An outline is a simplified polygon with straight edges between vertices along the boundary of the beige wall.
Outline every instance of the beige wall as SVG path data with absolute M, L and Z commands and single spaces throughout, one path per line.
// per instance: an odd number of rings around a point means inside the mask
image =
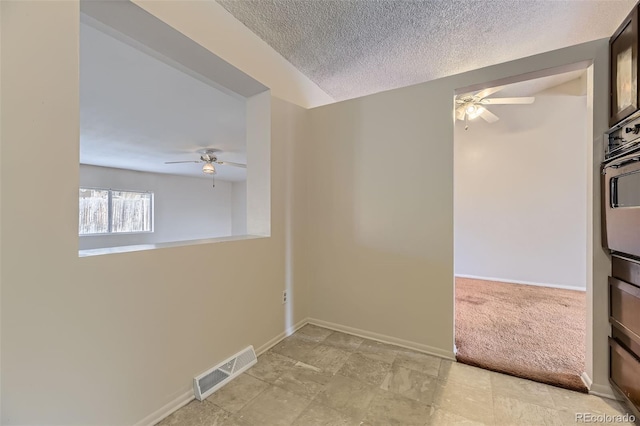
M 414 86 L 311 110 L 313 142 L 310 152 L 310 220 L 313 225 L 310 238 L 311 277 L 311 317 L 428 346 L 423 348 L 452 357 L 453 315 L 453 209 L 453 150 L 446 137 L 451 131 L 451 108 L 453 92 L 446 87 L 435 84 Z M 445 101 L 441 109 L 426 100 L 435 97 Z
M 305 264 L 296 257 L 287 258 L 289 238 L 300 245 L 304 234 L 302 217 L 306 209 L 302 159 L 306 137 L 305 110 L 274 98 L 272 106 L 271 238 L 267 238 L 82 258 L 78 258 L 77 213 L 79 112 L 78 91 L 78 4 L 74 2 L 2 2 L 2 53 L 1 146 L 2 241 L 2 398 L 4 424 L 98 424 L 121 425 L 134 424 L 190 388 L 193 376 L 251 343 L 258 348 L 307 315 L 305 286 L 298 286 L 300 269 L 287 266 Z M 282 306 L 280 298 L 287 278 L 293 294 L 291 304 Z M 34 153 L 45 154 L 47 167 L 32 167 Z
M 327 322 L 398 338 L 439 354 L 452 354 L 454 321 L 453 284 L 453 100 L 455 90 L 576 62 L 594 60 L 595 93 L 593 131 L 594 157 L 589 156 L 585 165 L 593 175 L 593 188 L 598 189 L 597 183 L 602 134 L 607 128 L 607 40 L 600 40 L 421 84 L 322 107 L 311 110 L 313 142 L 310 151 L 310 241 L 311 317 Z M 589 351 L 587 371 L 602 392 L 607 382 L 607 288 L 608 258 L 600 247 L 599 230 L 599 195 L 593 193 L 593 226 L 588 232 L 593 241 L 593 271 L 588 271 L 587 276 L 593 275 L 593 352 Z

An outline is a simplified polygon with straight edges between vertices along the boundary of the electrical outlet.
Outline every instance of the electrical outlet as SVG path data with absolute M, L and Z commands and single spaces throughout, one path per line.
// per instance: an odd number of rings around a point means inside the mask
M 282 294 L 282 304 L 286 304 L 288 300 L 288 297 L 287 292 L 285 289 Z

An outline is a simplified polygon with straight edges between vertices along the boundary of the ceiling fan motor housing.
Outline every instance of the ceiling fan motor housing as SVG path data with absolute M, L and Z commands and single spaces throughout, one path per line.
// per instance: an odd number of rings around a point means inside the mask
M 215 155 L 211 154 L 202 154 L 204 155 L 200 156 L 200 159 L 205 162 L 215 162 L 217 161 L 217 157 Z

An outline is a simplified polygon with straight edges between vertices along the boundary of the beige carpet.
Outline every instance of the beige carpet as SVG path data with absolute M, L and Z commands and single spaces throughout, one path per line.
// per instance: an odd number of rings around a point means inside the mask
M 460 362 L 540 382 L 583 392 L 588 391 L 579 376 L 584 370 L 586 307 L 586 292 L 498 282 L 456 278 L 456 309 L 455 340 L 458 351 L 457 358 Z

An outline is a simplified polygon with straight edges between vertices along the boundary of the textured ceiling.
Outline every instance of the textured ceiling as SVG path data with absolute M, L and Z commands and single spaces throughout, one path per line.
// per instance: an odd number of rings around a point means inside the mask
M 246 163 L 245 137 L 246 131 L 246 104 L 244 100 L 233 97 L 149 55 L 82 22 L 80 26 L 80 163 L 142 171 L 211 178 L 201 172 L 202 164 L 179 164 L 165 165 L 165 161 L 197 160 L 200 156 L 195 152 L 204 148 L 222 149 L 219 160 Z M 221 165 L 216 167 L 218 180 L 246 181 L 246 169 Z
M 427 81 L 580 43 L 610 36 L 634 5 L 635 0 L 606 1 L 517 0 L 433 0 L 429 1 L 327 0 L 216 0 L 226 9 L 335 99 L 342 100 Z

